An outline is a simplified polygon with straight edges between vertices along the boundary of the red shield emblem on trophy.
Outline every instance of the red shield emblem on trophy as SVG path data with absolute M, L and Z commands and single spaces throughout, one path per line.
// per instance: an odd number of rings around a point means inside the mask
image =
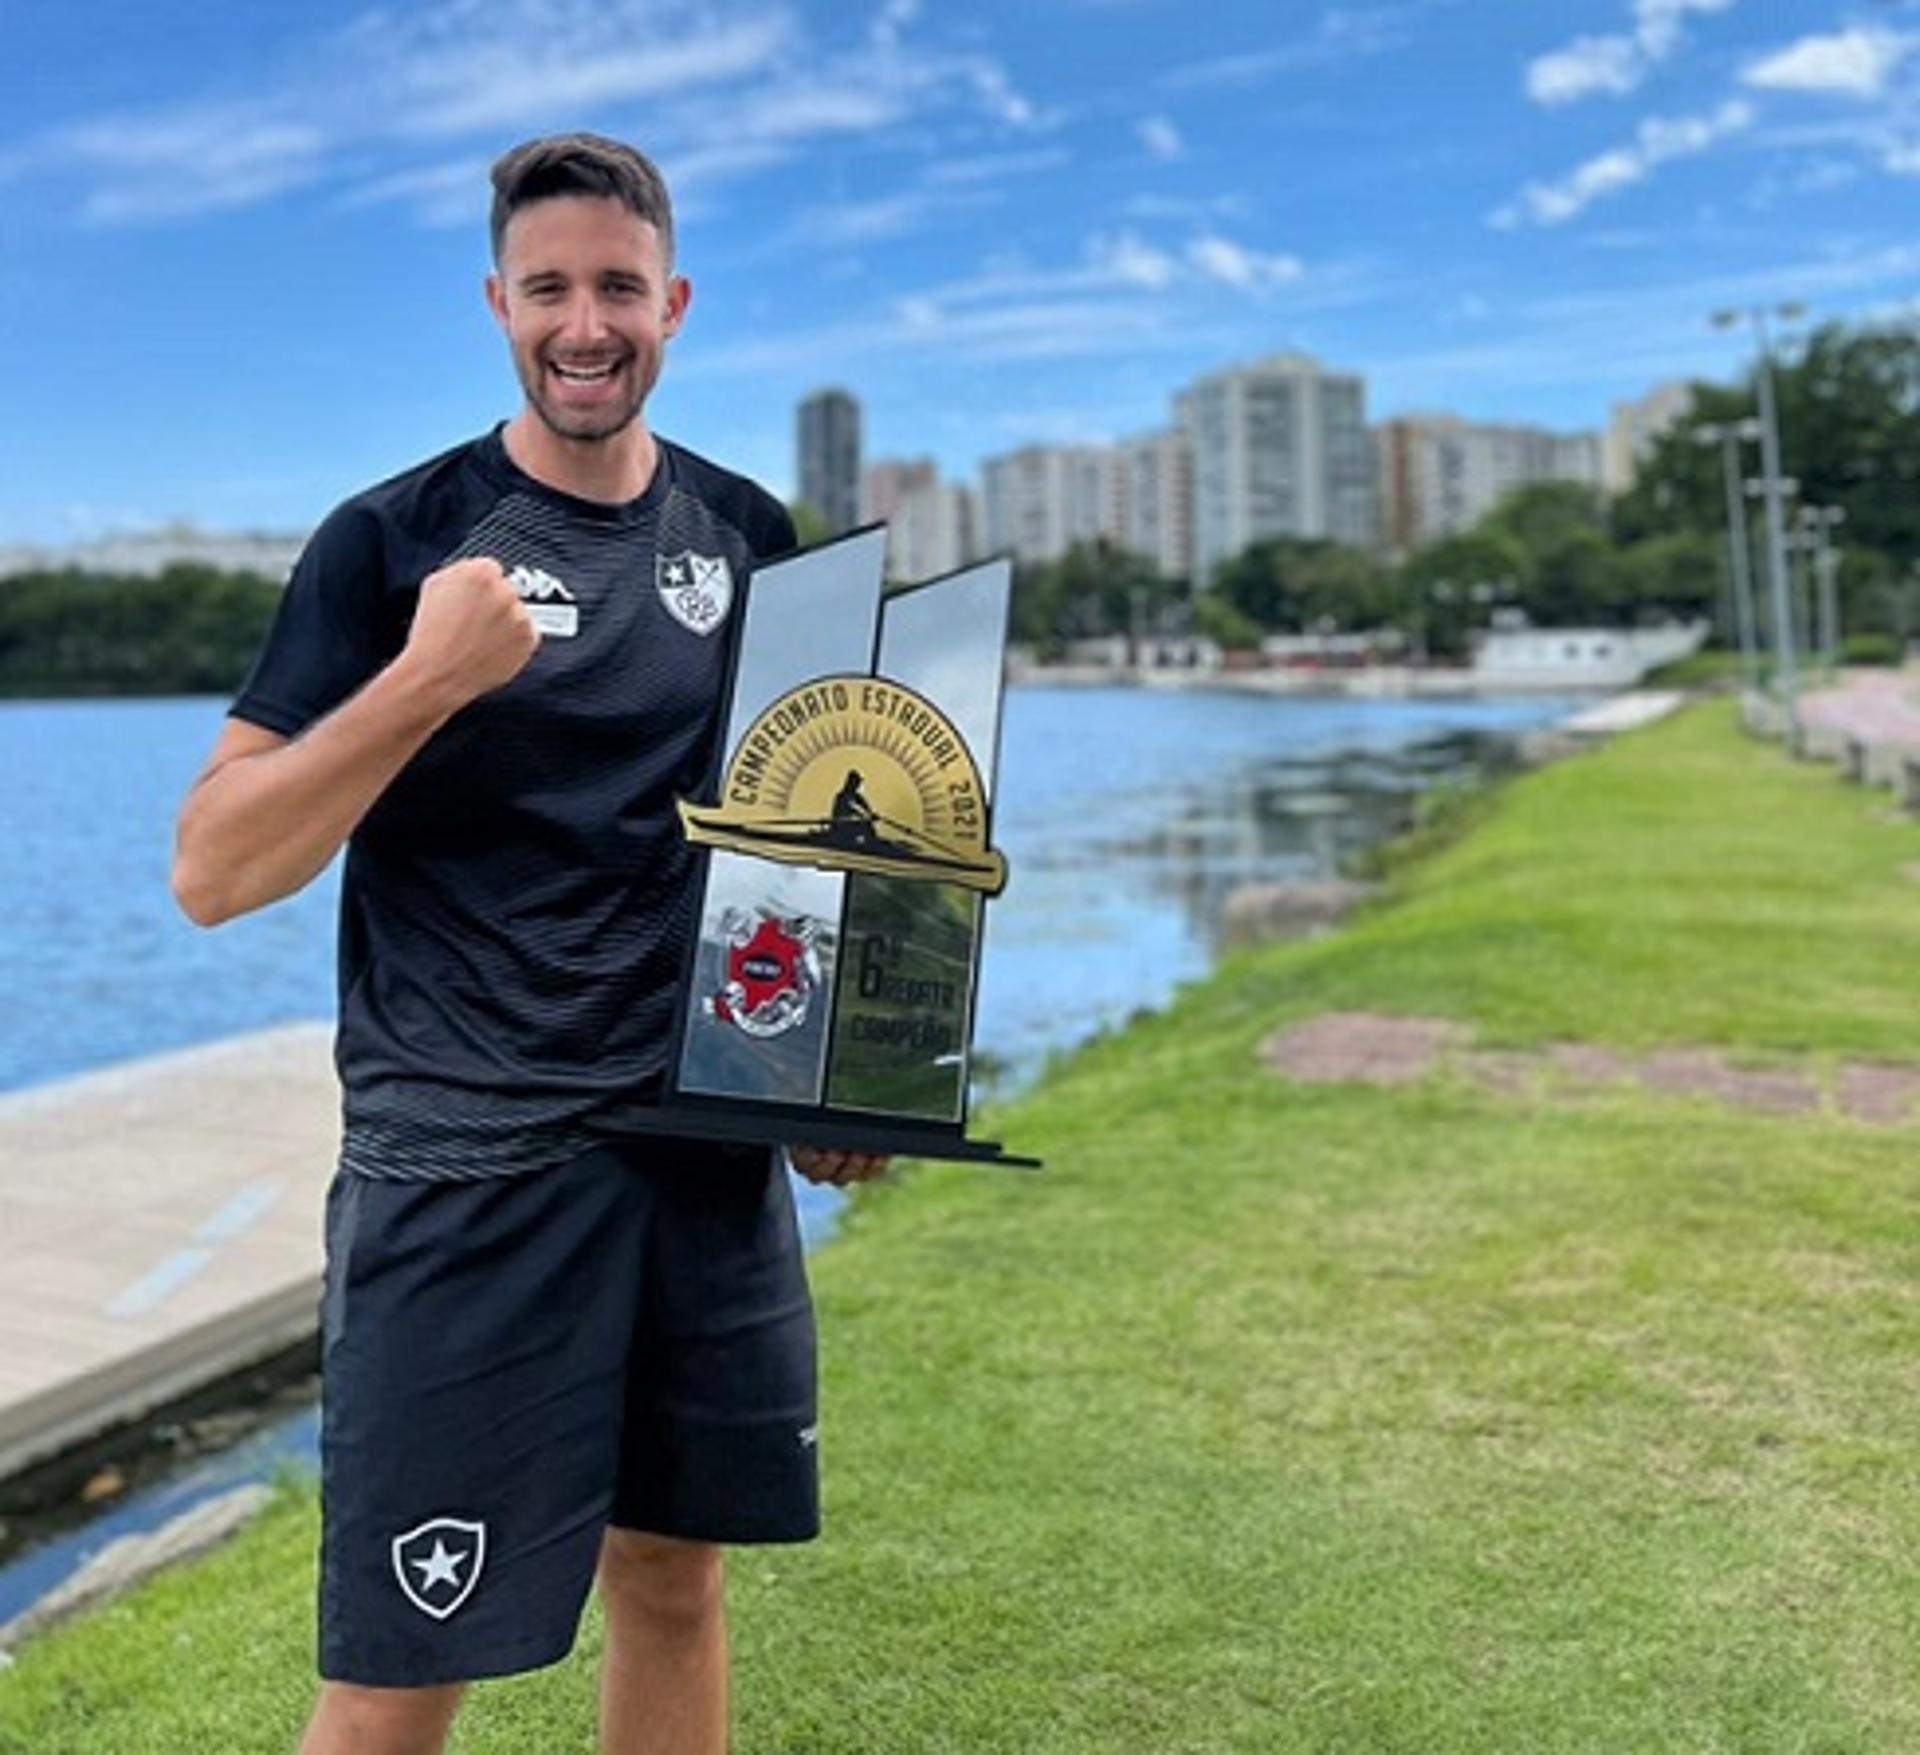
M 784 1034 L 806 1022 L 811 996 L 822 979 L 810 922 L 789 922 L 764 913 L 756 917 L 739 910 L 730 910 L 723 924 L 726 943 L 726 979 L 721 991 L 707 999 L 706 1008 L 717 1020 L 733 1025 L 749 1036 L 765 1038 Z

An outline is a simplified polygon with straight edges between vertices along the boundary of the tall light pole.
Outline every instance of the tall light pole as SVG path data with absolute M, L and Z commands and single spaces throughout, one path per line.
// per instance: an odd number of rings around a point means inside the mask
M 1819 658 L 1820 643 L 1814 603 L 1812 559 L 1819 544 L 1813 524 L 1813 507 L 1802 506 L 1798 509 L 1787 539 L 1794 610 L 1797 648 L 1805 659 L 1808 670 L 1815 668 Z
M 1755 609 L 1752 599 L 1751 562 L 1748 523 L 1741 490 L 1743 470 L 1738 446 L 1760 437 L 1761 421 L 1750 417 L 1742 420 L 1701 424 L 1694 429 L 1698 443 L 1721 445 L 1728 524 L 1728 537 L 1737 634 L 1742 660 L 1742 670 L 1749 688 L 1758 688 L 1759 664 Z
M 1771 479 L 1783 503 L 1783 523 L 1785 503 L 1794 500 L 1798 493 L 1800 484 L 1795 477 L 1776 477 Z M 1753 477 L 1744 482 L 1745 497 L 1756 502 L 1762 502 L 1769 490 L 1767 478 Z M 1798 640 L 1791 602 L 1792 577 L 1789 569 L 1788 576 L 1789 591 L 1786 599 L 1789 609 L 1786 625 L 1786 636 L 1790 643 Z M 1776 647 L 1779 642 L 1779 604 L 1770 599 L 1767 619 Z M 1793 540 L 1790 535 L 1783 538 L 1782 548 L 1790 552 Z
M 1776 640 L 1776 681 L 1785 717 L 1787 738 L 1791 741 L 1797 729 L 1797 680 L 1785 548 L 1785 533 L 1781 486 L 1782 466 L 1767 306 L 1716 312 L 1711 319 L 1717 328 L 1731 327 L 1746 317 L 1754 324 L 1759 346 L 1759 360 L 1756 372 L 1762 454 L 1762 495 L 1765 507 L 1768 569 Z M 1804 314 L 1804 304 L 1788 303 L 1773 308 L 1771 314 L 1789 322 Z
M 1846 511 L 1841 506 L 1812 507 L 1811 525 L 1816 541 L 1814 560 L 1821 624 L 1821 644 L 1829 676 L 1837 674 L 1842 640 L 1837 583 L 1840 555 L 1833 542 L 1833 532 L 1846 521 Z

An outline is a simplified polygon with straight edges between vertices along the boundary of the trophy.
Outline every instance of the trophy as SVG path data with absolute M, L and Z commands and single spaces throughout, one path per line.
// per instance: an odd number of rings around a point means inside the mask
M 929 581 L 883 589 L 886 529 L 875 525 L 755 570 L 748 584 L 732 669 L 718 779 L 708 800 L 681 800 L 678 811 L 687 840 L 708 850 L 666 1087 L 646 1126 L 688 1135 L 1033 1166 L 965 1133 L 984 905 L 1007 883 L 1007 862 L 990 840 L 1012 566 L 1001 558 Z

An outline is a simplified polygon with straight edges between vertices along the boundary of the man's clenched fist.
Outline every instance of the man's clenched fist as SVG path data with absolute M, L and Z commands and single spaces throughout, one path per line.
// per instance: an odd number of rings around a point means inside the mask
M 539 645 L 541 636 L 498 562 L 490 557 L 471 557 L 452 562 L 424 579 L 404 657 L 426 687 L 444 694 L 454 710 L 510 681 L 522 669 Z

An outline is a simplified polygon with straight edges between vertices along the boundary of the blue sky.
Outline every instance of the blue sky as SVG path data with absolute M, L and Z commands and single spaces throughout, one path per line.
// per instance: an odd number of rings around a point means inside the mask
M 1740 344 L 1706 325 L 1712 307 L 1794 298 L 1826 317 L 1912 311 L 1920 276 L 1920 6 L 1905 0 L 855 0 L 399 0 L 379 9 L 268 1 L 11 0 L 0 46 L 0 541 L 55 541 L 184 516 L 215 527 L 305 527 L 346 494 L 483 428 L 518 402 L 503 346 L 481 303 L 487 164 L 527 134 L 582 125 L 628 137 L 660 158 L 676 188 L 694 307 L 652 406 L 655 427 L 789 491 L 794 402 L 821 383 L 845 383 L 866 405 L 869 455 L 931 453 L 954 475 L 1024 441 L 1114 438 L 1165 423 L 1171 393 L 1201 369 L 1290 347 L 1366 373 L 1374 417 L 1427 408 L 1576 428 L 1664 377 L 1731 374 Z

